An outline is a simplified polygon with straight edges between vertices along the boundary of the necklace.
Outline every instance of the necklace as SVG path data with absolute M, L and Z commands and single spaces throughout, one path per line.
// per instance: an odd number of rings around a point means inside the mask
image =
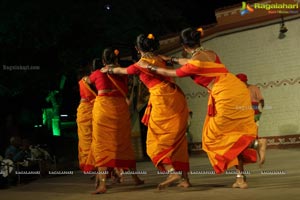
M 204 47 L 201 46 L 193 50 L 191 54 L 192 54 L 192 58 L 193 57 L 199 52 L 205 50 Z

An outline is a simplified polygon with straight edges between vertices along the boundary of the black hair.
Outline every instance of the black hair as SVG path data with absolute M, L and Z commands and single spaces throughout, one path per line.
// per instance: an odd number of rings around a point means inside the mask
M 92 64 L 92 71 L 94 71 L 98 69 L 101 69 L 103 66 L 102 60 L 99 58 L 94 58 Z
M 136 43 L 137 48 L 144 52 L 153 52 L 159 49 L 160 43 L 159 45 L 159 40 L 151 34 L 150 33 L 147 37 L 145 34 L 141 34 L 137 36 Z
M 119 50 L 111 48 L 110 46 L 109 48 L 105 48 L 103 51 L 102 55 L 102 59 L 103 65 L 118 63 L 119 61 Z
M 80 65 L 77 69 L 76 71 L 77 75 L 77 79 L 79 80 L 83 77 L 85 76 L 89 76 L 92 71 L 94 71 L 94 69 L 93 65 L 91 61 L 83 60 L 85 61 L 81 61 Z
M 86 76 L 89 76 L 91 72 L 90 68 L 92 67 L 90 66 L 83 66 L 85 67 L 80 67 L 77 71 L 77 78 L 79 81 L 82 77 Z
M 181 31 L 180 36 L 181 45 L 182 44 L 192 48 L 200 46 L 200 44 L 201 32 L 196 29 L 189 27 L 191 28 L 187 28 Z

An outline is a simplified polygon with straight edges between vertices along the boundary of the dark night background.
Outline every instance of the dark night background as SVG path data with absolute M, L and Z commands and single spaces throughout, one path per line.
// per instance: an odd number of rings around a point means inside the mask
M 0 155 L 3 155 L 3 149 L 7 146 L 9 137 L 18 134 L 24 137 L 34 137 L 36 142 L 40 142 L 38 138 L 39 133 L 32 126 L 42 123 L 42 108 L 52 106 L 44 100 L 49 92 L 59 88 L 60 81 L 62 74 L 67 77 L 64 88 L 61 92 L 62 102 L 62 108 L 61 113 L 75 116 L 79 98 L 76 73 L 79 67 L 85 65 L 96 57 L 100 57 L 102 49 L 108 46 L 119 47 L 121 56 L 127 54 L 135 54 L 133 46 L 135 38 L 138 34 L 150 32 L 159 37 L 177 34 L 184 28 L 191 26 L 201 26 L 216 23 L 214 13 L 215 9 L 241 3 L 241 0 L 152 0 L 91 0 L 87 1 L 79 0 L 48 1 L 28 0 L 24 1 L 18 0 L 0 0 L 0 58 L 1 70 L 0 75 L 1 121 L 0 135 L 1 147 Z M 5 70 L 3 66 L 38 66 L 39 70 Z

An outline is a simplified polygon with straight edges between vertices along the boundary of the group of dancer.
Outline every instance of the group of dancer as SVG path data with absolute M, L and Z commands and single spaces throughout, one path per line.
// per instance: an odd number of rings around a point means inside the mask
M 188 175 L 190 170 L 188 148 L 186 133 L 188 122 L 189 111 L 185 95 L 181 88 L 174 82 L 172 77 L 191 77 L 196 84 L 206 88 L 209 93 L 208 107 L 202 133 L 202 145 L 216 174 L 220 174 L 232 167 L 236 167 L 236 180 L 231 187 L 238 188 L 249 188 L 244 175 L 244 164 L 257 162 L 257 152 L 253 147 L 257 138 L 257 126 L 254 120 L 254 112 L 251 108 L 250 94 L 245 84 L 234 75 L 224 66 L 215 52 L 202 48 L 200 41 L 203 29 L 188 28 L 181 31 L 180 35 L 181 43 L 185 51 L 191 55 L 189 58 L 182 58 L 159 55 L 155 53 L 159 48 L 159 40 L 152 34 L 140 34 L 136 40 L 136 49 L 141 56 L 137 62 L 127 67 L 120 66 L 118 62 L 118 51 L 108 48 L 103 51 L 102 57 L 103 67 L 82 78 L 79 82 L 81 99 L 78 109 L 77 119 L 79 142 L 79 160 L 81 170 L 88 171 L 97 170 L 95 194 L 107 192 L 106 181 L 108 177 L 106 171 L 112 170 L 119 174 L 120 170 L 136 171 L 136 162 L 131 142 L 131 131 L 127 82 L 128 75 L 137 75 L 142 83 L 149 89 L 150 97 L 142 121 L 148 127 L 146 145 L 147 153 L 155 167 L 159 170 L 168 173 L 168 178 L 157 185 L 159 190 L 163 189 L 174 183 L 178 182 L 178 186 L 187 188 L 191 186 Z M 137 185 L 145 183 L 133 172 L 132 177 Z M 180 65 L 178 69 L 171 69 L 166 66 L 168 62 Z M 90 83 L 96 87 L 97 93 L 91 91 Z M 258 162 L 264 162 L 261 158 Z

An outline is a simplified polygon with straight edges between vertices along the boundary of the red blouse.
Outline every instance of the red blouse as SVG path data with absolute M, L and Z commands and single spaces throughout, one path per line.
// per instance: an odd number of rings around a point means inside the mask
M 133 64 L 127 67 L 127 73 L 133 75 L 133 74 L 138 75 L 141 81 L 145 84 L 147 88 L 151 88 L 165 80 L 171 80 L 171 78 L 162 76 L 157 74 L 153 74 L 146 69 L 144 69 L 135 64 Z
M 93 89 L 88 89 L 87 87 L 87 83 L 85 83 L 82 79 L 78 82 L 79 84 L 79 88 L 80 96 L 82 99 L 86 99 L 86 100 L 90 101 L 94 99 L 96 95 L 91 90 Z
M 110 79 L 106 73 L 103 73 L 99 71 L 101 70 L 97 70 L 93 72 L 89 77 L 91 83 L 95 84 L 96 87 L 98 91 L 101 90 L 114 90 L 111 92 L 107 93 L 103 93 L 100 95 L 98 96 L 124 96 Z M 128 93 L 128 89 L 127 85 L 128 81 L 128 77 L 125 75 L 119 75 L 113 74 L 111 75 L 110 75 L 118 85 L 126 94 Z
M 176 71 L 177 76 L 180 77 L 184 77 L 189 76 L 193 79 L 195 83 L 200 85 L 204 87 L 207 87 L 211 82 L 212 81 L 216 78 L 214 77 L 206 77 L 199 75 L 198 75 L 191 73 L 187 73 L 181 70 L 181 68 L 185 66 L 183 65 L 180 69 L 179 67 Z M 219 63 L 220 65 L 221 61 L 220 59 L 216 54 L 216 58 L 215 63 Z

